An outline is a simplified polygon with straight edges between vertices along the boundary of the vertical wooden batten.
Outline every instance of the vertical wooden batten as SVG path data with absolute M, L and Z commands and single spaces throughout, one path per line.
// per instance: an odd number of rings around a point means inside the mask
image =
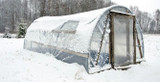
M 140 57 L 143 58 L 141 47 L 140 41 L 139 40 L 137 36 L 138 47 L 140 52 Z
M 136 20 L 134 15 L 133 20 L 133 40 L 134 50 L 133 61 L 135 65 L 136 63 Z
M 109 49 L 110 53 L 109 57 L 111 66 L 114 70 L 114 13 L 111 12 L 110 15 L 110 21 L 111 19 L 110 24 L 110 28 L 111 30 L 110 35 L 109 44 L 110 48 L 109 46 L 110 51 Z

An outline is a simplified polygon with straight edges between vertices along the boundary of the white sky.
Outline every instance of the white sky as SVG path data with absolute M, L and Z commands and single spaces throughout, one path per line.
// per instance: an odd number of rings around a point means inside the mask
M 160 9 L 160 0 L 110 0 L 113 2 L 117 3 L 117 4 L 125 6 L 129 8 L 130 5 L 135 6 L 136 6 L 140 9 L 139 10 L 148 12 L 152 14 L 152 13 L 156 11 L 156 9 Z

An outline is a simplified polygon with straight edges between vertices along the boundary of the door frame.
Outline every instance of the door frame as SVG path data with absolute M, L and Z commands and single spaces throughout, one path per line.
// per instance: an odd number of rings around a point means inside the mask
M 128 13 L 124 13 L 116 11 L 110 11 L 110 31 L 111 29 L 109 36 L 109 57 L 111 66 L 114 70 L 115 66 L 114 65 L 114 16 L 118 15 L 122 16 L 129 17 L 133 18 L 133 44 L 134 48 L 133 55 L 133 63 L 136 64 L 136 22 L 135 15 L 130 14 Z

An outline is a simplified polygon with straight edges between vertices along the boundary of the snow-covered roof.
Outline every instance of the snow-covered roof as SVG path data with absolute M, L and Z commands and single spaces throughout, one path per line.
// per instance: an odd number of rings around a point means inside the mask
M 66 48 L 73 51 L 86 53 L 88 52 L 89 44 L 90 41 L 92 36 L 93 31 L 101 17 L 105 13 L 114 8 L 114 9 L 119 8 L 126 9 L 125 7 L 121 6 L 111 6 L 109 7 L 100 9 L 87 12 L 74 14 L 73 15 L 59 16 L 49 16 L 41 17 L 35 20 L 29 27 L 27 31 L 27 33 L 25 39 L 29 40 L 30 41 L 34 41 L 45 44 L 57 46 L 61 48 Z M 64 36 L 67 38 L 71 40 L 71 41 L 66 42 L 66 39 L 61 39 L 57 44 L 57 40 L 54 39 L 58 36 L 54 34 L 56 33 L 54 32 L 58 33 L 62 32 L 62 34 L 67 33 L 69 36 Z M 75 35 L 70 36 L 70 32 L 71 32 Z M 68 29 L 67 27 L 75 29 L 76 30 Z M 66 47 L 64 47 L 65 42 L 67 43 Z M 119 10 L 122 11 L 127 11 L 125 10 Z M 72 37 L 72 41 L 71 39 L 70 37 Z M 61 31 L 62 30 L 64 31 Z
M 35 20 L 31 25 L 28 30 L 29 31 L 33 30 L 37 30 L 41 29 L 42 30 L 46 30 L 50 31 L 57 28 L 58 27 L 62 25 L 66 22 L 70 20 L 75 21 L 79 21 L 79 24 L 77 28 L 77 31 L 84 29 L 85 29 L 87 28 L 83 26 L 87 25 L 92 24 L 94 23 L 90 23 L 96 20 L 98 20 L 98 18 L 109 8 L 104 8 L 102 9 L 97 10 L 81 13 L 71 15 L 59 16 L 47 16 L 41 17 Z

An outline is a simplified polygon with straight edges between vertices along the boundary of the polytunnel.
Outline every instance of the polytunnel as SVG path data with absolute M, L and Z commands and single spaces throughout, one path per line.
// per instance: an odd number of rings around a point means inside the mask
M 137 21 L 135 15 L 127 8 L 123 6 L 111 6 L 109 7 L 100 9 L 76 14 L 63 16 L 49 16 L 41 17 L 35 20 L 29 27 L 26 34 L 24 41 L 24 49 L 25 49 L 41 53 L 48 53 L 52 54 L 58 59 L 67 63 L 77 63 L 84 66 L 84 67 L 88 73 L 92 73 L 112 68 L 116 68 L 129 65 L 131 64 L 135 64 L 142 61 L 144 58 L 144 45 L 142 32 L 138 22 Z

